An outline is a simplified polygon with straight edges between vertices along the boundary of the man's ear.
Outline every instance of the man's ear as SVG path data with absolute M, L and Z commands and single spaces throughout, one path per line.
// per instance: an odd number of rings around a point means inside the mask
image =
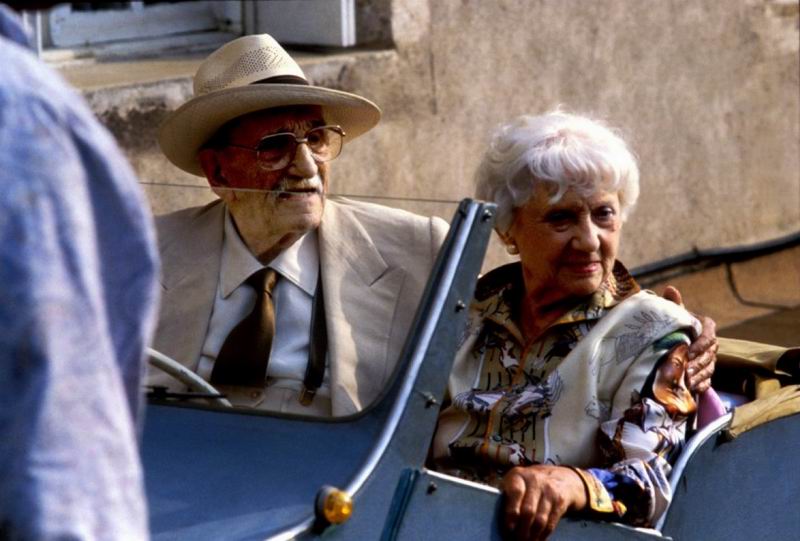
M 199 151 L 198 156 L 198 160 L 203 171 L 212 190 L 222 200 L 228 202 L 236 197 L 235 196 L 223 174 L 221 165 L 219 161 L 217 152 L 212 149 L 206 148 Z

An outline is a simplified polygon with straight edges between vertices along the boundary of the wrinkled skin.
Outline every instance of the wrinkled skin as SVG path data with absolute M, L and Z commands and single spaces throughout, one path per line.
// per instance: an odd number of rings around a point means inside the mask
M 252 253 L 263 263 L 267 263 L 306 233 L 318 227 L 321 222 L 328 185 L 329 164 L 315 162 L 307 145 L 300 144 L 290 162 L 284 169 L 268 171 L 259 164 L 256 153 L 243 147 L 254 148 L 263 137 L 287 131 L 301 137 L 308 129 L 324 124 L 319 107 L 295 107 L 260 111 L 237 118 L 225 128 L 227 142 L 233 145 L 220 149 L 207 148 L 200 151 L 198 158 L 209 183 L 214 191 L 225 203 L 241 236 Z
M 687 370 L 689 389 L 695 393 L 703 393 L 711 387 L 711 378 L 714 372 L 718 347 L 718 343 L 715 332 L 716 328 L 715 322 L 710 317 L 694 315 L 701 321 L 703 330 L 701 334 L 688 348 L 687 356 L 689 361 Z M 663 293 L 663 297 L 670 301 L 683 306 L 682 296 L 678 290 L 671 286 L 667 286 Z
M 622 225 L 618 192 L 599 190 L 595 194 L 584 196 L 570 188 L 557 202 L 552 202 L 547 187 L 543 184 L 538 184 L 529 200 L 515 211 L 512 223 L 507 233 L 501 236 L 505 242 L 514 245 L 519 252 L 525 287 L 525 296 L 520 314 L 522 330 L 527 340 L 534 340 L 577 301 L 595 292 L 608 277 L 612 270 L 617 256 Z
M 506 499 L 502 525 L 507 538 L 519 540 L 544 540 L 552 533 L 561 517 L 568 511 L 577 511 L 585 508 L 588 502 L 584 485 L 577 473 L 565 466 L 535 465 L 526 467 L 515 467 L 503 477 L 502 490 Z

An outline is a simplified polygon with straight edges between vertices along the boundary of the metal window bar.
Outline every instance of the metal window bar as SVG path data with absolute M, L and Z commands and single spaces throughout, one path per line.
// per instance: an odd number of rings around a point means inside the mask
M 22 18 L 26 31 L 30 33 L 32 37 L 32 43 L 38 58 L 42 58 L 43 43 L 42 34 L 42 18 L 41 11 L 22 11 Z

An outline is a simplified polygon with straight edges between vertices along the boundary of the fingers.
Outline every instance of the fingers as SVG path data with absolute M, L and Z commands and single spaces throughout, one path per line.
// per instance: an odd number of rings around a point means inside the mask
M 700 319 L 702 326 L 702 331 L 700 335 L 689 347 L 689 359 L 691 360 L 705 352 L 713 348 L 715 354 L 717 345 L 716 330 L 716 324 L 713 319 L 705 316 L 697 317 Z
M 566 509 L 561 498 L 541 497 L 539 502 L 533 522 L 530 529 L 530 539 L 541 540 L 547 539 L 553 532 L 562 515 L 565 513 Z
M 546 539 L 554 530 L 560 519 L 570 506 L 564 495 L 564 491 L 553 472 L 541 466 L 513 468 L 503 479 L 503 491 L 506 497 L 504 527 L 509 537 L 519 541 L 540 540 Z
M 692 392 L 703 393 L 711 386 L 711 378 L 715 370 L 715 362 L 717 345 L 715 343 L 712 349 L 689 363 L 687 370 L 689 376 L 688 381 L 689 387 Z
M 718 349 L 718 344 L 715 331 L 716 329 L 716 324 L 710 317 L 700 317 L 703 329 L 701 335 L 689 346 L 688 357 L 690 361 L 687 368 L 687 380 L 691 391 L 701 393 L 706 391 L 711 386 L 711 377 L 714 373 L 716 360 L 716 353 Z
M 702 325 L 702 331 L 699 337 L 690 344 L 688 351 L 689 363 L 687 369 L 687 382 L 691 391 L 701 393 L 706 391 L 711 385 L 711 377 L 714 372 L 718 345 L 716 337 L 716 324 L 711 318 L 703 316 L 697 316 Z M 683 306 L 682 296 L 674 286 L 666 286 L 663 293 L 665 299 Z
M 505 506 L 504 522 L 503 525 L 506 532 L 510 535 L 515 536 L 520 519 L 523 499 L 526 497 L 526 484 L 522 476 L 517 472 L 518 468 L 514 468 L 504 477 L 502 486 L 506 501 Z
M 701 368 L 712 362 L 718 346 L 716 338 L 709 339 L 706 335 L 702 335 L 692 342 L 688 349 L 687 355 L 691 363 L 700 364 L 699 368 Z M 701 357 L 706 357 L 702 362 L 700 359 Z
M 689 346 L 688 356 L 690 360 L 687 369 L 689 387 L 691 391 L 701 393 L 706 391 L 711 386 L 711 378 L 715 370 L 716 354 L 719 347 L 715 332 L 716 324 L 711 318 L 703 317 L 701 320 L 703 328 L 702 334 Z
M 700 357 L 713 348 L 712 355 L 696 369 L 699 370 L 704 367 L 709 363 L 713 364 L 717 347 L 716 332 L 716 324 L 713 319 L 705 316 L 695 316 L 701 321 L 702 331 L 700 335 L 689 347 L 688 356 L 690 360 Z M 679 305 L 683 306 L 682 296 L 677 288 L 673 286 L 667 285 L 663 292 L 663 298 Z
M 539 533 L 542 529 L 539 523 L 538 510 L 541 505 L 547 503 L 542 501 L 537 484 L 532 479 L 526 479 L 526 493 L 521 506 L 521 512 L 515 534 L 515 538 L 520 541 L 534 540 L 539 539 Z
M 669 285 L 664 288 L 663 294 L 663 298 L 681 306 L 683 306 L 682 296 L 677 288 Z

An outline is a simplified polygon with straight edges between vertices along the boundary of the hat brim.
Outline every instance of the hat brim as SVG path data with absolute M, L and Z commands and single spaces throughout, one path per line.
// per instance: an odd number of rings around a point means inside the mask
M 158 142 L 166 157 L 177 167 L 194 175 L 205 176 L 197 158 L 198 151 L 212 135 L 228 121 L 245 114 L 269 108 L 294 105 L 316 105 L 321 106 L 324 122 L 341 126 L 346 134 L 346 141 L 352 140 L 370 130 L 380 121 L 381 110 L 371 101 L 351 93 L 321 87 L 289 84 L 255 84 L 253 85 L 226 89 L 193 98 L 173 112 L 163 121 L 159 129 Z

